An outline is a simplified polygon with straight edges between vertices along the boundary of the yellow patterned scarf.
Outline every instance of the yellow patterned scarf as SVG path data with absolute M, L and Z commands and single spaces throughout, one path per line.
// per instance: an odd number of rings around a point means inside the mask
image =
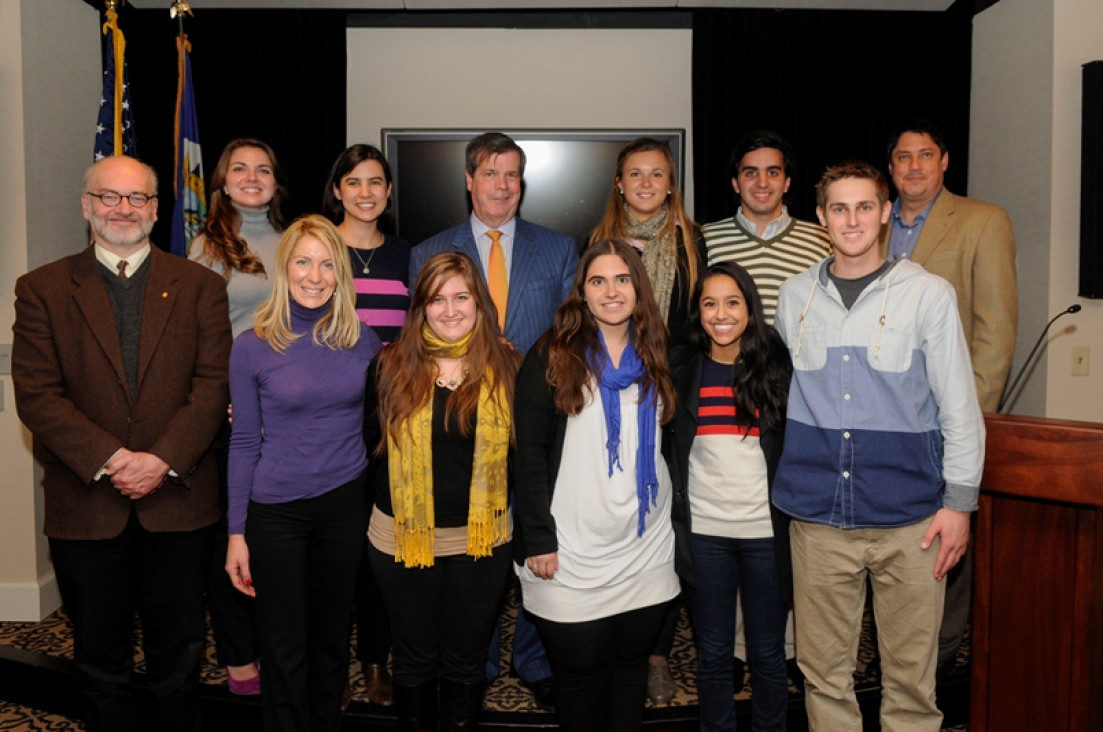
M 398 440 L 388 433 L 389 476 L 395 524 L 396 562 L 403 561 L 408 568 L 429 567 L 434 564 L 434 522 L 432 448 L 433 397 L 411 417 L 400 427 Z M 467 533 L 467 554 L 476 558 L 490 556 L 494 545 L 505 540 L 508 529 L 508 495 L 507 462 L 511 414 L 507 406 L 489 389 L 488 378 L 483 375 L 476 418 L 472 476 L 470 488 Z M 422 330 L 422 337 L 431 355 L 447 358 L 459 358 L 466 354 L 472 333 L 454 344 L 441 341 L 426 324 Z

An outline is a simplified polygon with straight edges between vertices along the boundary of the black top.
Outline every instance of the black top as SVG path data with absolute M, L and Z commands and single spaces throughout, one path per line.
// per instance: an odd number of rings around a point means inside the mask
M 672 511 L 676 540 L 676 566 L 682 579 L 693 586 L 695 578 L 688 536 L 692 531 L 688 497 L 688 468 L 690 451 L 697 431 L 697 421 L 702 369 L 706 360 L 705 354 L 694 346 L 681 346 L 671 351 L 670 360 L 672 374 L 678 396 L 678 404 L 674 419 L 663 429 L 663 452 L 668 455 L 674 490 Z M 792 575 L 789 539 L 789 517 L 777 509 L 771 502 L 770 511 L 779 583 L 783 602 L 792 598 Z M 763 423 L 760 427 L 760 445 L 766 461 L 768 486 L 771 491 L 784 443 L 784 429 L 771 429 Z
M 689 298 L 692 293 L 689 287 L 688 252 L 692 252 L 696 259 L 696 271 L 699 279 L 707 266 L 707 252 L 704 239 L 699 229 L 694 232 L 693 245 L 688 251 L 683 245 L 683 232 L 680 226 L 676 228 L 678 263 L 677 274 L 672 292 L 667 321 L 669 333 L 668 347 L 689 343 Z
M 468 435 L 461 434 L 458 421 L 453 416 L 446 428 L 445 419 L 446 403 L 451 390 L 435 385 L 433 399 L 432 444 L 433 493 L 435 525 L 440 528 L 461 527 L 468 525 L 471 480 L 475 442 L 475 428 L 473 424 Z M 365 439 L 370 456 L 368 472 L 370 490 L 374 491 L 375 503 L 383 513 L 393 516 L 389 477 L 389 461 L 385 446 L 382 455 L 374 454 L 383 432 L 378 419 L 378 398 L 376 388 L 377 362 L 373 361 L 368 373 L 368 385 L 365 407 Z

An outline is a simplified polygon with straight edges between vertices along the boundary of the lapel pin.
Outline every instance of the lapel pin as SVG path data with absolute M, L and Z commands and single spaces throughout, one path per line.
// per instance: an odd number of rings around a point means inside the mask
M 168 297 L 168 295 L 167 291 L 163 291 L 162 294 L 162 298 L 164 299 Z

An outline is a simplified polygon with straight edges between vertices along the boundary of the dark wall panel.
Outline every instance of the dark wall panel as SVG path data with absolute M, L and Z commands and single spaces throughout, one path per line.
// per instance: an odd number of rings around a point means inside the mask
M 1088 298 L 1103 298 L 1103 61 L 1094 61 L 1083 66 L 1081 199 L 1080 228 L 1080 258 L 1079 295 Z

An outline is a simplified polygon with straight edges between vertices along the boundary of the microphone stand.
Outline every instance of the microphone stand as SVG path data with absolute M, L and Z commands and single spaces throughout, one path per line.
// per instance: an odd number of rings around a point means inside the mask
M 1078 304 L 1073 304 L 1053 317 L 1047 324 L 1041 333 L 1016 377 L 999 402 L 997 409 L 997 413 L 1002 413 L 1022 378 L 1033 361 L 1034 357 L 1050 328 L 1057 319 L 1067 314 L 1075 314 L 1081 310 L 1082 306 Z

